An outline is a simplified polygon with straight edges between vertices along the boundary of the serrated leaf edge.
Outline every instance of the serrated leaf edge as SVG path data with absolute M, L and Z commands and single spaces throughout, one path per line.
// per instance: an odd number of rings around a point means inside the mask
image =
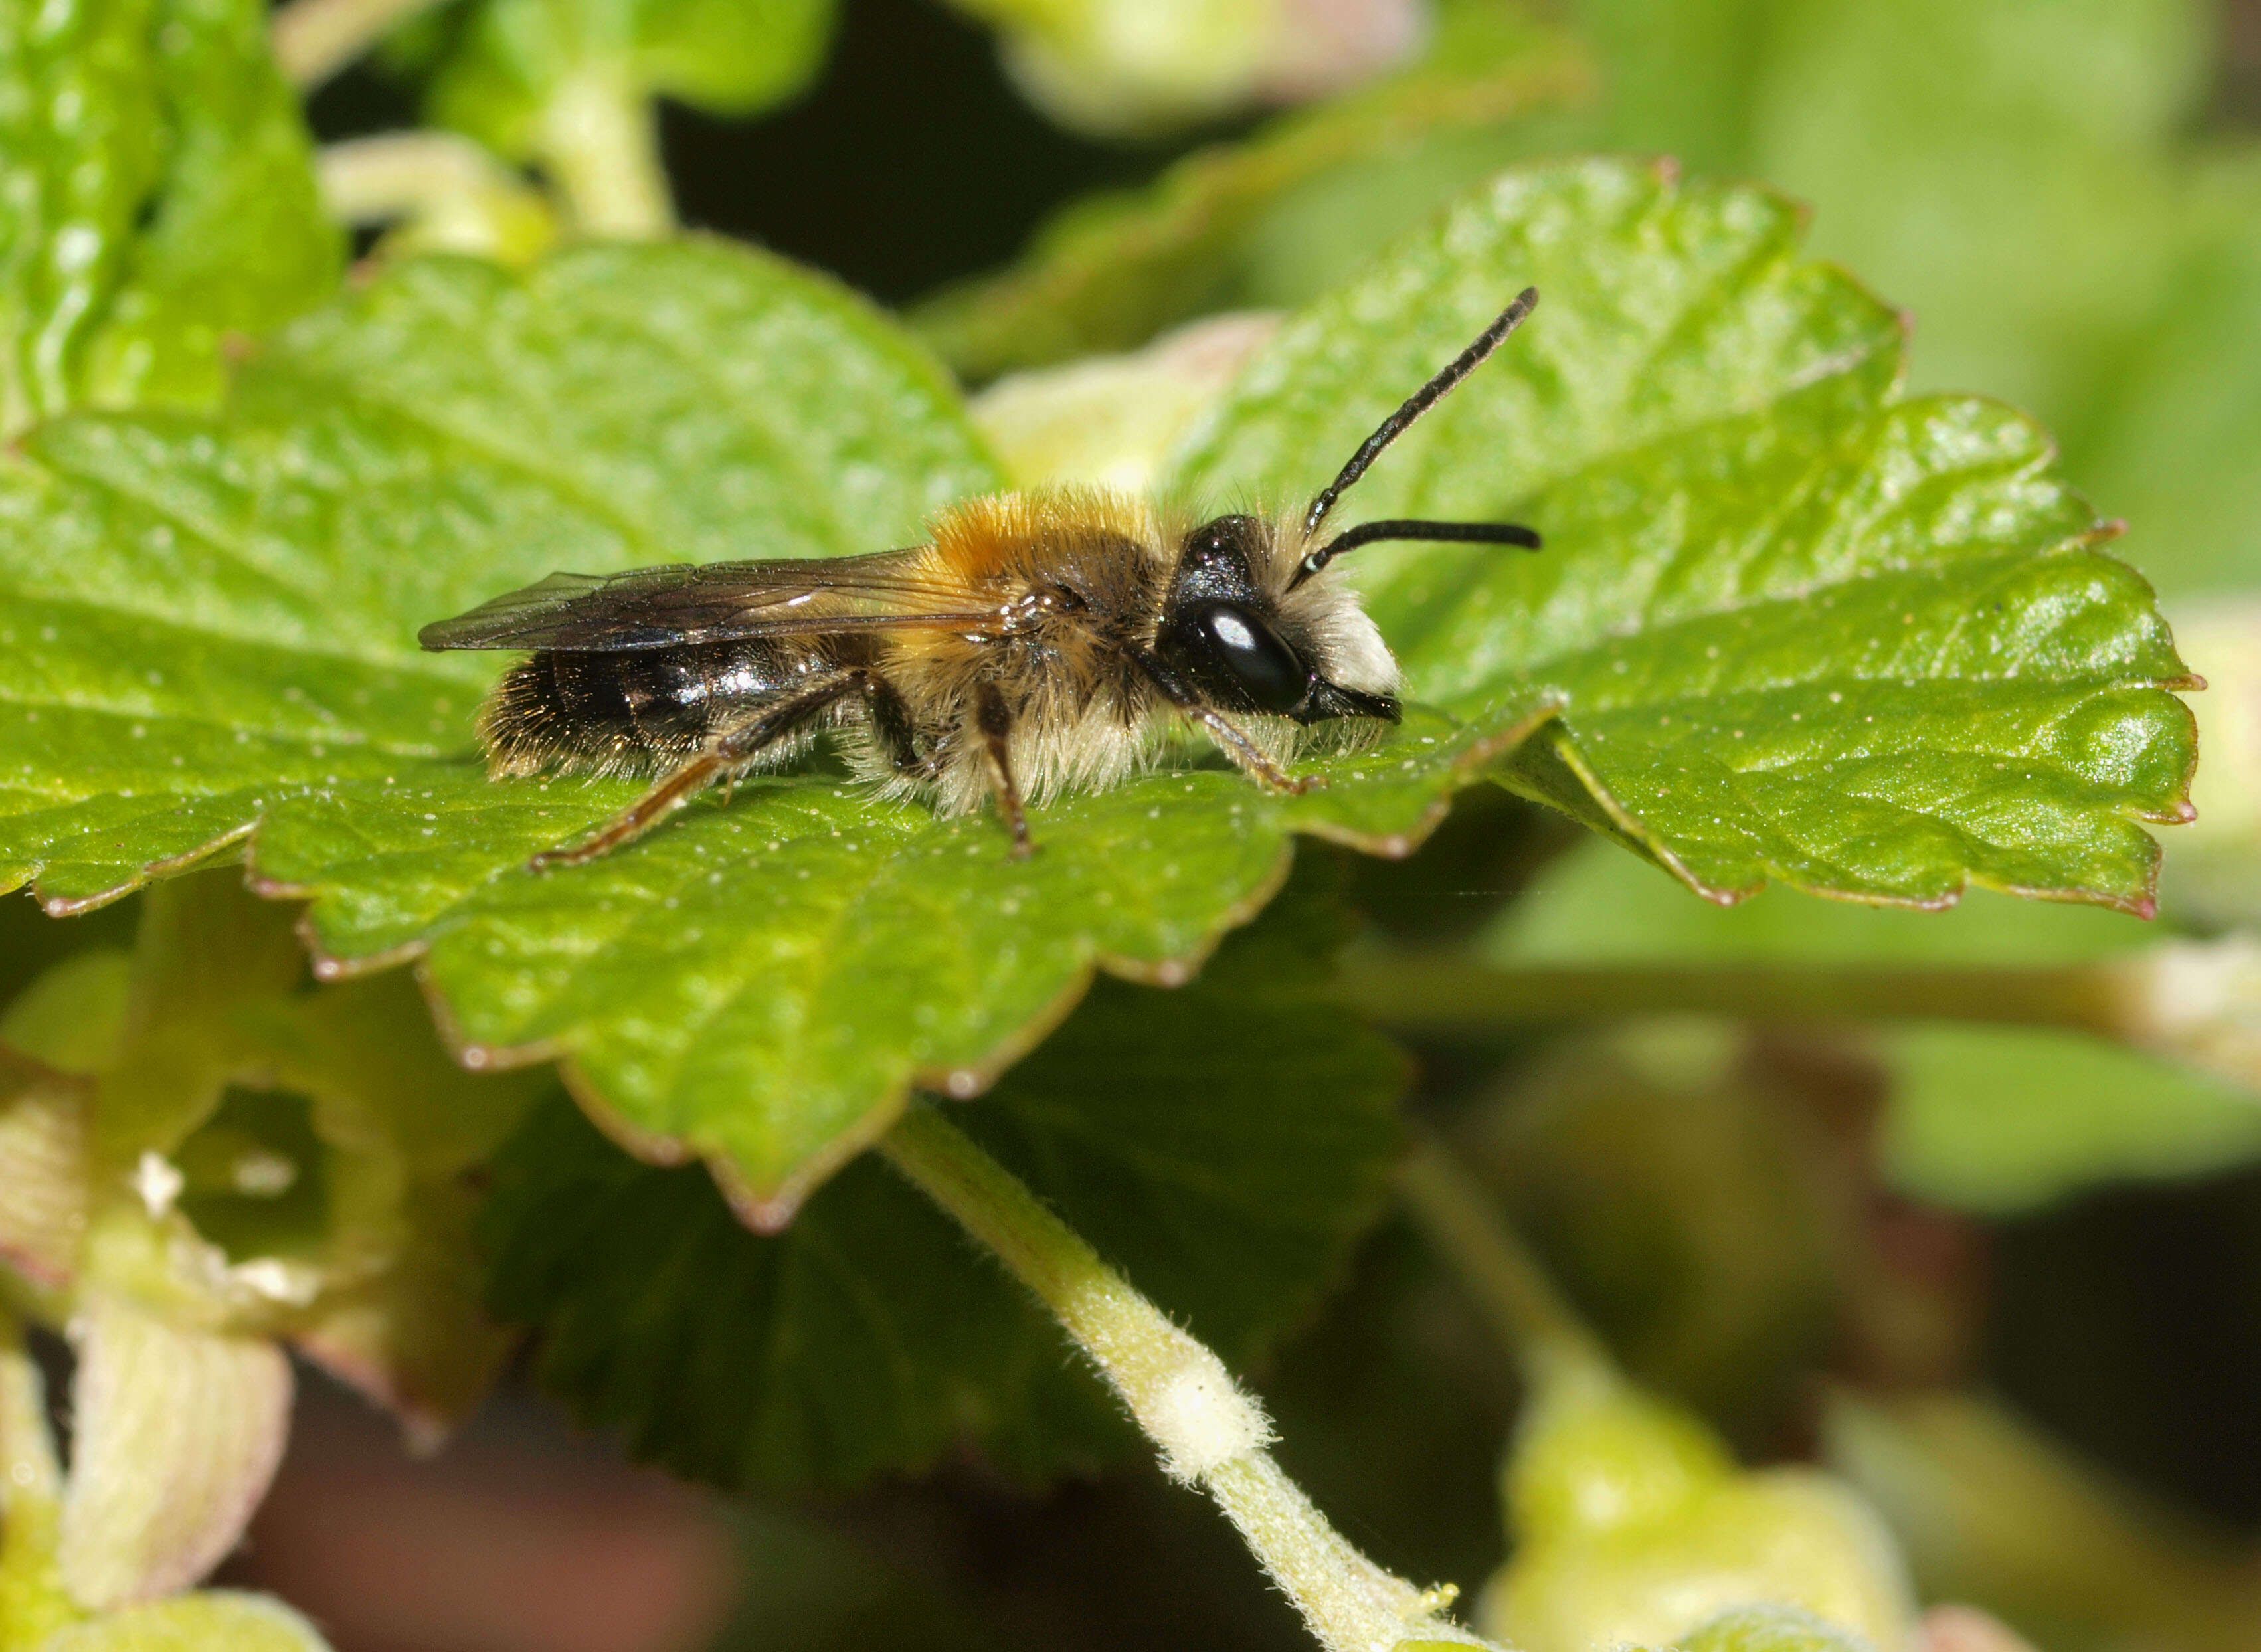
M 944 1069 L 921 1069 L 836 1141 L 766 1195 L 750 1186 L 721 1154 L 702 1154 L 684 1139 L 636 1127 L 620 1115 L 579 1069 L 566 1042 L 553 1038 L 515 1046 L 481 1045 L 463 1037 L 442 989 L 422 963 L 428 938 L 348 959 L 324 948 L 312 918 L 325 893 L 320 887 L 263 877 L 258 867 L 258 835 L 267 818 L 263 812 L 183 853 L 145 863 L 135 874 L 92 896 L 42 901 L 48 916 L 60 918 L 89 912 L 171 875 L 212 864 L 231 847 L 242 846 L 246 887 L 263 899 L 308 902 L 294 927 L 319 981 L 341 981 L 409 964 L 450 1058 L 471 1071 L 497 1070 L 555 1060 L 562 1079 L 593 1123 L 639 1160 L 671 1167 L 706 1156 L 734 1210 L 756 1231 L 773 1232 L 784 1226 L 815 1187 L 885 1132 L 918 1088 L 963 1100 L 980 1095 L 1053 1031 L 1080 1002 L 1099 972 L 1140 984 L 1170 988 L 1191 980 L 1226 934 L 1253 920 L 1276 893 L 1291 869 L 1296 837 L 1307 835 L 1377 857 L 1397 859 L 1411 854 L 1449 814 L 1454 794 L 1482 780 L 1487 766 L 1523 743 L 1560 712 L 1560 704 L 1548 698 L 1489 736 L 1471 741 L 1444 771 L 1439 792 L 1409 830 L 1375 836 L 1322 819 L 1282 822 L 1283 846 L 1274 867 L 1250 894 L 1225 909 L 1195 947 L 1159 961 L 1097 952 L 1037 1014 L 1029 1017 L 976 1060 Z
M 1274 867 L 1251 894 L 1225 909 L 1195 947 L 1156 961 L 1096 951 L 1044 1007 L 998 1041 L 975 1062 L 914 1071 L 907 1081 L 770 1191 L 754 1189 L 723 1154 L 700 1152 L 685 1138 L 643 1129 L 621 1115 L 581 1069 L 568 1042 L 553 1038 L 516 1045 L 485 1045 L 467 1038 L 424 959 L 430 943 L 422 940 L 361 957 L 341 958 L 324 949 L 311 918 L 319 889 L 262 877 L 257 870 L 256 821 L 229 837 L 245 842 L 246 886 L 263 899 L 309 901 L 295 927 L 319 980 L 336 982 L 409 964 L 443 1045 L 452 1058 L 470 1070 L 492 1072 L 555 1061 L 562 1081 L 591 1121 L 622 1150 L 644 1163 L 671 1169 L 703 1158 L 738 1218 L 759 1233 L 781 1232 L 819 1185 L 886 1133 L 919 1089 L 961 1101 L 975 1098 L 1053 1031 L 1080 1003 L 1100 972 L 1140 985 L 1173 988 L 1191 980 L 1227 934 L 1253 920 L 1282 887 L 1292 867 L 1296 838 L 1305 835 L 1383 858 L 1402 858 L 1412 854 L 1448 815 L 1455 794 L 1482 781 L 1488 766 L 1520 746 L 1561 714 L 1561 702 L 1550 698 L 1491 735 L 1472 742 L 1446 770 L 1446 785 L 1411 829 L 1376 837 L 1326 822 L 1289 823 Z M 146 870 L 143 878 L 101 897 L 112 900 L 158 875 Z
M 2106 908 L 2150 921 L 2157 915 L 2157 887 L 2163 851 L 2154 839 L 2143 894 L 2129 900 L 2091 891 L 2028 887 L 1964 872 L 1959 886 L 1935 899 L 1906 898 L 1807 885 L 1786 879 L 1761 877 L 1747 886 L 1720 887 L 1707 883 L 1667 845 L 1665 840 L 1630 811 L 1593 770 L 1568 728 L 1558 728 L 1553 734 L 1555 751 L 1614 825 L 1698 897 L 1725 908 L 1739 905 L 1776 883 L 1809 895 L 1858 905 L 1927 911 L 1952 910 L 1972 886 L 2021 898 Z M 2191 737 L 2174 807 L 2164 810 L 2115 808 L 2121 818 L 2160 825 L 2189 824 L 2198 817 L 2189 795 L 2198 761 L 2196 720 L 2187 705 L 2177 700 Z M 2081 550 L 2098 550 L 2125 535 L 2128 524 L 2116 519 L 2099 521 L 2094 527 L 2041 554 L 2044 558 Z M 2206 679 L 2186 667 L 2178 675 L 2164 679 L 2129 679 L 2114 681 L 2115 688 L 2149 688 L 2169 693 L 2204 691 Z M 2049 466 L 2058 462 L 2056 443 L 2044 429 Z M 2000 405 L 2039 428 L 2038 422 L 2006 403 Z M 2149 592 L 2152 588 L 2138 570 L 2123 563 Z

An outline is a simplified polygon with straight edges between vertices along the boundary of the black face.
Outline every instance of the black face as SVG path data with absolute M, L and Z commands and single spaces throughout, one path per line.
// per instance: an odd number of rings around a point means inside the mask
M 1237 515 L 1218 518 L 1195 530 L 1185 542 L 1157 640 L 1157 653 L 1219 710 L 1280 715 L 1307 724 L 1350 715 L 1396 721 L 1400 711 L 1396 700 L 1344 689 L 1320 678 L 1277 628 L 1273 602 L 1255 584 L 1253 569 L 1265 528 L 1251 516 Z

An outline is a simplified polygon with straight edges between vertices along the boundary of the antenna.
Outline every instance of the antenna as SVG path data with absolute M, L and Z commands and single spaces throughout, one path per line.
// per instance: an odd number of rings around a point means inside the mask
M 1305 536 L 1316 534 L 1342 494 L 1356 483 L 1381 454 L 1444 396 L 1461 382 L 1513 333 L 1536 305 L 1539 296 L 1536 287 L 1525 289 L 1479 336 L 1392 413 L 1360 447 L 1333 481 L 1311 499 L 1304 521 Z
M 1518 524 L 1452 522 L 1401 519 L 1371 521 L 1345 532 L 1307 555 L 1288 583 L 1290 592 L 1322 571 L 1336 557 L 1369 543 L 1386 541 L 1420 541 L 1503 544 L 1534 550 L 1541 549 L 1541 536 L 1533 529 Z

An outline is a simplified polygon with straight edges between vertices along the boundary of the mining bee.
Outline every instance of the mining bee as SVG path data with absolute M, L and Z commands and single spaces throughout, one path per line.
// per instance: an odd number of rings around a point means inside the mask
M 425 649 L 530 650 L 486 699 L 477 723 L 492 779 L 561 772 L 657 775 L 645 794 L 583 842 L 535 856 L 536 867 L 587 861 L 639 835 L 713 782 L 791 761 L 822 731 L 837 731 L 858 776 L 955 816 L 994 798 L 1017 858 L 1030 852 L 1027 803 L 1112 785 L 1154 758 L 1173 720 L 1188 719 L 1260 785 L 1293 794 L 1324 782 L 1290 774 L 1288 758 L 1316 724 L 1369 731 L 1400 720 L 1397 665 L 1350 588 L 1321 577 L 1335 557 L 1382 541 L 1458 541 L 1538 549 L 1539 535 L 1516 524 L 1378 520 L 1322 539 L 1330 512 L 1380 454 L 1514 332 L 1537 301 L 1530 289 L 1375 431 L 1297 519 L 1232 514 L 1195 521 L 1121 493 L 1062 487 L 973 499 L 939 514 L 926 545 L 851 557 L 663 565 L 599 577 L 562 572 L 420 631 Z

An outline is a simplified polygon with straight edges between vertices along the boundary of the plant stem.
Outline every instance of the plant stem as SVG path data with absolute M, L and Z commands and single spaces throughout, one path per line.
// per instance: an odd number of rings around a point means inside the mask
M 363 54 L 391 29 L 434 4 L 438 0 L 291 0 L 273 15 L 269 26 L 271 42 L 281 69 L 292 84 L 304 91 L 317 87 Z
M 1386 1652 L 1403 1641 L 1423 1639 L 1479 1646 L 1486 1643 L 1434 1617 L 1454 1597 L 1450 1586 L 1425 1591 L 1375 1565 L 1339 1535 L 1263 1448 L 1273 1436 L 1267 1418 L 1215 1354 L 1178 1326 L 1118 1275 L 1014 1176 L 928 1104 L 915 1103 L 879 1145 L 893 1166 L 956 1219 L 1040 1299 L 1095 1365 L 1155 1445 L 1171 1477 L 1209 1492 L 1329 1652 Z
M 541 154 L 575 225 L 584 234 L 636 240 L 657 239 L 676 227 L 673 205 L 659 154 L 656 111 L 652 100 L 637 90 L 624 75 L 592 69 L 564 83 L 554 94 L 542 119 Z
M 1855 966 L 1651 966 L 1505 968 L 1487 966 L 1458 955 L 1423 955 L 1367 950 L 1344 959 L 1337 995 L 1385 1027 L 1402 1031 L 1474 1031 L 1503 1024 L 1676 1012 L 1712 1014 L 1765 1022 L 1926 1019 L 2072 1028 L 2111 1036 L 2123 1036 L 2125 976 L 2113 966 L 1902 968 Z
M 438 212 L 461 198 L 520 186 L 514 174 L 474 141 L 455 133 L 422 130 L 380 133 L 327 145 L 318 153 L 318 169 L 326 206 L 338 219 L 355 225 L 378 224 L 395 218 Z
M 341 221 L 357 226 L 400 225 L 404 233 L 397 243 L 418 250 L 460 252 L 504 263 L 526 262 L 546 248 L 556 235 L 556 217 L 548 203 L 526 179 L 475 141 L 453 133 L 412 131 L 376 134 L 326 146 L 316 159 L 326 207 Z
M 1614 1361 L 1604 1347 L 1560 1295 L 1538 1262 L 1497 1210 L 1486 1191 L 1435 1141 L 1423 1138 L 1399 1171 L 1399 1189 L 1405 1206 L 1441 1257 L 1453 1268 L 1532 1385 L 1539 1388 L 1557 1378 L 1580 1378 L 1615 1373 Z

